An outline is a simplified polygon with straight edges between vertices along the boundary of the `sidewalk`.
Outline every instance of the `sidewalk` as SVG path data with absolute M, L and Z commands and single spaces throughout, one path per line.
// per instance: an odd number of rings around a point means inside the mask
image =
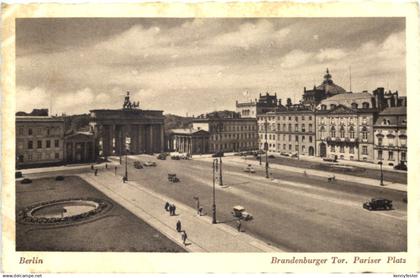
M 120 164 L 116 162 L 105 162 L 98 164 L 94 163 L 86 164 L 72 164 L 60 166 L 49 167 L 31 168 L 19 170 L 16 170 L 22 172 L 23 175 L 27 174 L 42 173 L 55 172 L 64 171 L 68 171 L 82 169 L 90 169 L 93 164 L 95 169 L 104 169 L 106 164 L 110 167 L 114 167 L 118 165 L 119 166 Z
M 308 176 L 313 176 L 324 177 L 326 178 L 335 176 L 336 180 L 341 180 L 363 184 L 383 188 L 388 188 L 400 191 L 407 191 L 407 185 L 398 183 L 393 183 L 384 181 L 384 186 L 380 186 L 379 181 L 380 180 L 374 179 L 354 176 L 350 175 L 333 173 L 325 171 L 309 169 L 295 167 L 271 163 L 269 167 L 271 169 L 282 170 L 291 172 L 300 173 L 304 174 L 305 171 Z M 265 167 L 264 163 L 260 166 L 258 161 L 254 160 L 244 160 L 242 157 L 232 157 L 223 159 L 223 163 L 243 166 L 244 167 L 248 164 L 250 164 L 257 168 L 260 167 Z
M 115 176 L 111 171 L 107 171 L 95 176 L 90 173 L 82 174 L 78 175 L 96 188 L 146 222 L 150 225 L 158 230 L 170 239 L 182 246 L 189 252 L 284 252 L 243 232 L 239 232 L 234 228 L 224 224 L 211 224 L 211 217 L 205 216 L 198 216 L 195 210 L 187 206 L 177 202 L 163 195 L 154 192 L 142 186 L 137 182 L 130 181 L 124 184 L 122 183 L 121 176 Z M 185 230 L 188 235 L 187 245 L 184 246 L 181 239 L 181 233 L 178 233 L 175 228 L 178 220 L 182 222 L 182 230 Z M 176 216 L 169 216 L 168 212 L 163 209 L 166 202 L 172 203 L 176 205 Z

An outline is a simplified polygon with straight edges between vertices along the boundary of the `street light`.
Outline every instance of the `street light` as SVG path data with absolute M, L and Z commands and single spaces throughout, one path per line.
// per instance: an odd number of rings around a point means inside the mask
M 128 150 L 126 148 L 125 157 L 125 180 L 128 181 L 128 160 L 127 156 L 128 158 L 127 152 L 128 154 Z
M 219 181 L 219 185 L 222 186 L 223 186 L 222 168 L 222 164 L 223 146 L 223 140 L 222 140 L 221 140 L 220 149 L 219 154 L 220 164 Z M 223 138 L 222 129 L 223 131 L 223 123 L 219 122 L 217 126 L 218 133 L 220 134 L 221 138 L 222 139 Z
M 216 224 L 217 223 L 216 218 L 216 212 L 215 189 L 215 181 L 216 177 L 215 174 L 218 169 L 218 162 L 217 158 L 215 159 L 213 159 L 213 198 L 212 213 L 213 211 L 212 218 L 212 224 Z
M 384 186 L 383 179 L 383 167 L 382 169 L 383 162 L 381 161 L 377 163 L 380 165 L 380 185 L 383 186 Z
M 265 141 L 264 148 L 266 156 L 265 168 L 266 170 L 266 178 L 269 178 L 269 174 L 268 170 L 269 166 L 268 161 L 268 148 L 267 135 L 267 131 L 268 125 L 267 118 L 265 118 L 265 124 L 264 122 L 265 128 Z

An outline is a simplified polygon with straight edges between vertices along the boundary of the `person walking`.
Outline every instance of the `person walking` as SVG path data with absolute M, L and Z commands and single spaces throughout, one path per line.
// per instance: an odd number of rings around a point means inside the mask
M 98 173 L 98 169 L 97 170 L 96 168 L 94 173 L 96 177 Z
M 182 228 L 181 222 L 179 219 L 176 224 L 176 228 L 177 232 L 181 232 L 181 226 Z
M 105 166 L 106 170 L 108 168 L 108 164 L 106 162 Z
M 173 203 L 173 215 L 176 215 L 176 207 Z
M 166 201 L 165 205 L 164 209 L 165 207 L 165 211 L 169 211 L 170 204 L 167 202 Z
M 122 179 L 123 183 L 126 183 L 127 179 L 126 176 L 123 176 Z
M 94 170 L 94 166 L 92 164 L 91 166 L 91 170 Z
M 241 232 L 241 220 L 238 220 L 238 222 L 237 226 L 238 232 Z
M 185 229 L 182 234 L 182 240 L 184 245 L 186 246 L 186 242 L 187 238 L 188 237 L 186 231 L 185 233 Z
M 173 214 L 173 205 L 169 205 L 169 211 L 171 217 Z
M 117 167 L 116 165 L 114 169 L 115 171 L 115 177 L 117 174 Z

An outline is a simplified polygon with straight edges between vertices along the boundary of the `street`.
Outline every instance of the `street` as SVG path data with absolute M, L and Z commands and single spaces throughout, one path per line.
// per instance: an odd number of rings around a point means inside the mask
M 236 223 L 230 213 L 234 205 L 243 205 L 254 217 L 254 221 L 243 223 L 244 231 L 273 245 L 291 252 L 394 252 L 407 250 L 407 215 L 406 204 L 402 201 L 404 192 L 383 188 L 341 181 L 329 183 L 323 178 L 302 175 L 302 174 L 271 169 L 273 180 L 265 178 L 264 168 L 256 167 L 256 174 L 244 173 L 242 167 L 223 163 L 223 187 L 216 184 L 217 221 L 235 226 Z M 197 207 L 193 196 L 198 196 L 205 213 L 211 216 L 212 194 L 212 177 L 211 159 L 195 160 L 159 160 L 149 155 L 140 155 L 138 159 L 144 162 L 149 160 L 157 162 L 157 167 L 133 168 L 133 156 L 128 159 L 128 178 L 154 191 L 174 199 L 193 208 Z M 370 198 L 379 196 L 393 200 L 394 211 L 368 211 L 362 208 L 362 204 Z M 170 183 L 167 178 L 168 173 L 176 173 L 181 181 L 177 183 Z M 125 167 L 120 167 L 117 174 L 122 176 Z M 230 158 L 223 158 L 224 163 Z

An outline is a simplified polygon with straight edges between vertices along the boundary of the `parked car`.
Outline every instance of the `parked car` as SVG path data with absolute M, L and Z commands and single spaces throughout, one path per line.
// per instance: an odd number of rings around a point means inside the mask
M 55 180 L 58 181 L 63 181 L 64 180 L 64 176 L 56 176 Z
M 180 156 L 178 155 L 171 155 L 171 159 L 174 160 L 180 160 Z
M 244 172 L 253 173 L 255 173 L 255 171 L 254 167 L 250 164 L 248 166 L 244 168 Z
M 232 208 L 232 210 L 231 214 L 235 217 L 242 220 L 249 221 L 253 219 L 253 216 L 245 210 L 245 208 L 241 206 L 237 205 Z
M 295 158 L 299 157 L 298 156 L 298 153 L 296 152 L 292 153 L 290 153 L 289 156 Z
M 134 163 L 134 167 L 137 169 L 142 169 L 143 167 L 143 166 L 140 161 L 135 161 Z
M 169 155 L 166 153 L 161 153 L 157 155 L 157 159 L 162 160 L 166 160 L 166 157 Z
M 25 179 L 21 180 L 21 184 L 28 184 L 32 183 L 32 180 L 28 178 L 23 178 Z
M 153 166 L 157 166 L 156 162 L 151 161 L 147 161 L 143 163 L 144 166 L 149 167 Z
M 394 169 L 399 170 L 407 171 L 407 165 L 403 162 L 401 162 L 401 163 L 395 166 L 394 165 Z
M 22 172 L 21 171 L 17 171 L 16 173 L 15 171 L 15 178 L 17 179 L 18 178 L 22 178 L 23 176 Z
M 211 156 L 214 157 L 223 157 L 224 156 L 224 152 L 223 151 L 219 151 L 215 153 Z
M 393 207 L 392 202 L 393 201 L 388 199 L 382 198 L 373 198 L 369 201 L 368 201 L 363 204 L 363 208 L 370 210 L 391 210 Z
M 275 156 L 273 155 L 269 155 L 268 158 L 275 158 Z
M 180 181 L 178 177 L 177 178 L 176 174 L 172 173 L 168 173 L 168 181 L 175 183 Z
M 281 152 L 280 155 L 288 157 L 289 155 L 289 154 L 285 152 Z
M 322 159 L 325 161 L 328 162 L 337 162 L 337 155 L 331 155 Z

